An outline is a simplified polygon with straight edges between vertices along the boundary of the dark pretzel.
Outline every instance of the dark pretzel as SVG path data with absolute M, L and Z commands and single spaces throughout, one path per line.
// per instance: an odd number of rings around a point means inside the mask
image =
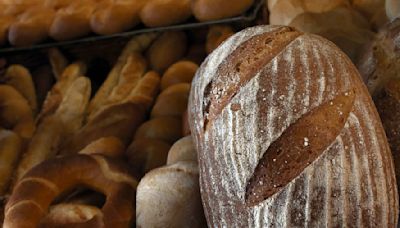
M 134 205 L 137 182 L 124 165 L 114 160 L 98 155 L 74 155 L 45 161 L 28 172 L 15 187 L 5 209 L 5 214 L 4 227 L 12 228 L 31 227 L 37 227 L 41 220 L 46 214 L 52 201 L 61 194 L 78 186 L 87 186 L 106 195 L 106 201 L 104 205 L 101 209 L 102 215 L 102 227 L 128 227 L 134 222 L 132 217 L 135 213 Z M 82 227 L 86 227 L 90 225 L 90 220 L 82 223 Z

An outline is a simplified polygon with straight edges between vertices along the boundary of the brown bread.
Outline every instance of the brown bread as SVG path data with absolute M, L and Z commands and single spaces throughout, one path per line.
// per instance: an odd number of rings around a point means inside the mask
M 304 34 L 288 27 L 274 26 L 262 26 L 247 29 L 233 36 L 211 54 L 199 69 L 194 79 L 189 100 L 189 119 L 192 133 L 199 157 L 200 183 L 205 214 L 210 227 L 319 227 L 328 225 L 334 227 L 352 226 L 361 227 L 396 227 L 398 214 L 398 199 L 393 163 L 388 144 L 376 110 L 356 69 L 346 55 L 330 42 L 316 35 Z

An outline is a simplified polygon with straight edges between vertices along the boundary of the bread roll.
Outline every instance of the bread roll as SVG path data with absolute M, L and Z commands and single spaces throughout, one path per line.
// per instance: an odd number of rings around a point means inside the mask
M 188 98 L 190 90 L 190 83 L 179 83 L 181 84 L 176 84 L 166 89 L 159 95 L 151 112 L 151 117 L 153 118 L 165 116 L 171 116 L 180 118 L 187 107 Z
M 194 147 L 193 142 L 191 136 L 187 136 L 187 137 L 182 138 L 176 142 L 175 142 L 171 148 L 168 153 L 167 164 L 167 165 L 171 165 L 178 162 L 183 161 L 189 161 L 198 163 L 197 162 L 197 153 Z
M 175 84 L 182 83 L 191 83 L 192 79 L 194 76 L 199 66 L 195 63 L 190 61 L 179 61 L 170 66 L 166 71 L 163 76 L 161 80 L 161 90 L 164 90 L 169 87 Z
M 98 34 L 104 35 L 108 35 L 122 32 L 126 31 L 136 26 L 139 22 L 139 13 L 143 3 L 143 1 L 139 0 L 140 1 L 119 0 L 111 1 L 107 0 L 101 2 L 97 5 L 96 9 L 93 15 L 92 15 L 90 23 L 92 31 Z
M 55 15 L 55 11 L 53 9 L 37 6 L 39 7 L 35 7 L 29 8 L 10 26 L 8 36 L 9 41 L 12 45 L 17 46 L 25 46 L 34 44 L 45 40 L 48 36 L 48 31 L 51 24 Z
M 214 50 L 223 42 L 228 38 L 234 34 L 232 27 L 224 25 L 214 25 L 216 26 L 211 26 L 207 35 L 207 37 L 206 50 L 208 54 L 212 52 Z
M 386 0 L 385 3 L 386 15 L 387 15 L 389 19 L 393 20 L 399 16 L 400 16 L 400 2 L 396 0 Z
M 338 46 L 355 62 L 364 45 L 373 39 L 374 34 L 371 30 L 370 26 L 367 20 L 356 11 L 348 7 L 340 7 L 331 11 L 320 13 L 311 13 L 309 12 L 301 14 L 294 18 L 288 25 L 294 27 L 301 31 L 320 35 L 335 43 Z
M 184 56 L 187 49 L 187 39 L 185 33 L 180 31 L 176 31 L 172 32 L 164 32 L 161 36 L 157 38 L 147 51 L 146 55 L 152 69 L 160 73 L 164 72 L 167 68 L 180 59 Z
M 96 0 L 85 0 L 71 3 L 70 5 L 57 11 L 53 22 L 50 27 L 49 32 L 50 37 L 56 40 L 61 41 L 73 39 L 81 37 L 87 35 L 91 32 L 90 23 L 90 19 L 95 9 Z
M 192 14 L 190 4 L 190 0 L 151 0 L 146 3 L 142 9 L 140 13 L 140 18 L 144 25 L 148 27 L 155 27 L 166 26 L 180 23 L 186 21 Z
M 262 26 L 247 29 L 234 35 L 210 55 L 200 68 L 193 81 L 189 104 L 190 123 L 195 146 L 198 152 L 202 198 L 209 227 L 255 227 L 268 226 L 291 227 L 352 226 L 363 227 L 374 226 L 397 227 L 398 211 L 398 200 L 392 156 L 377 112 L 357 70 L 346 56 L 330 42 L 316 35 L 304 34 L 288 27 L 272 26 Z
M 136 171 L 142 176 L 151 170 L 162 166 L 166 164 L 168 153 L 170 146 L 169 144 L 160 140 L 154 139 L 140 138 L 133 141 L 131 145 L 127 148 L 126 154 L 129 160 L 129 162 Z
M 193 13 L 197 20 L 202 21 L 208 21 L 221 19 L 230 17 L 237 16 L 243 13 L 249 8 L 251 7 L 254 1 L 252 0 L 233 0 L 229 1 L 221 0 L 192 0 L 192 9 Z
M 9 28 L 14 21 L 16 19 L 12 16 L 1 16 L 0 19 L 0 46 L 4 45 L 7 43 L 8 39 L 8 34 Z
M 198 179 L 198 170 L 196 162 L 181 162 L 173 165 L 156 169 L 148 173 L 140 182 L 138 186 L 136 200 L 136 227 L 191 227 L 195 228 L 206 227 L 204 216 L 201 203 Z
M 163 141 L 169 144 L 172 144 L 181 137 L 182 133 L 181 132 L 181 123 L 180 119 L 172 117 L 159 117 L 148 121 L 141 125 L 136 132 L 134 140 L 145 138 L 146 139 L 154 139 Z
M 349 5 L 349 0 L 268 0 L 268 7 L 270 14 L 270 25 L 289 25 L 294 18 L 303 13 L 322 13 L 330 11 L 340 6 L 344 6 Z
M 0 196 L 3 197 L 8 190 L 9 185 L 11 180 L 14 169 L 20 157 L 22 148 L 22 143 L 21 139 L 18 135 L 11 131 L 0 129 L 0 162 L 1 160 L 0 167 Z

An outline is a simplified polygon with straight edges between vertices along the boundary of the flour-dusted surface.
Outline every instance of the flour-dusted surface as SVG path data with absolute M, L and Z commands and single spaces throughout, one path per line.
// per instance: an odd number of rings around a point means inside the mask
M 387 143 L 377 114 L 356 70 L 347 57 L 329 42 L 319 37 L 305 34 L 294 39 L 269 62 L 259 69 L 245 85 L 241 86 L 219 115 L 205 126 L 206 114 L 204 105 L 209 98 L 205 96 L 205 89 L 214 77 L 222 77 L 218 69 L 224 64 L 231 64 L 224 61 L 238 47 L 253 37 L 265 33 L 272 32 L 280 28 L 264 26 L 248 29 L 233 36 L 209 56 L 197 73 L 193 85 L 189 103 L 191 127 L 199 154 L 200 180 L 203 204 L 210 227 L 333 227 L 341 226 L 358 227 L 396 226 L 398 207 L 393 165 Z M 311 110 L 350 90 L 354 90 L 356 94 L 354 106 L 340 134 L 321 155 L 297 177 L 271 197 L 255 206 L 248 206 L 245 202 L 246 187 L 259 161 L 272 143 L 279 138 L 288 127 Z M 302 147 L 314 143 L 306 138 Z

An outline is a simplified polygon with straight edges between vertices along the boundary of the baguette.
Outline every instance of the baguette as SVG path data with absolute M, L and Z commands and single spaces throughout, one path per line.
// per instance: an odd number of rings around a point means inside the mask
M 392 156 L 377 112 L 357 70 L 346 56 L 330 42 L 316 35 L 305 34 L 288 27 L 274 26 L 259 26 L 237 33 L 211 54 L 198 71 L 193 81 L 189 104 L 189 119 L 195 146 L 199 155 L 200 183 L 203 203 L 209 227 L 252 227 L 271 226 L 294 227 L 348 226 L 367 227 L 372 226 L 397 227 L 398 213 L 398 198 Z
M 145 3 L 143 7 L 140 12 L 140 18 L 144 25 L 148 27 L 158 27 L 171 25 L 180 23 L 186 21 L 192 14 L 190 4 L 190 0 L 152 0 Z

